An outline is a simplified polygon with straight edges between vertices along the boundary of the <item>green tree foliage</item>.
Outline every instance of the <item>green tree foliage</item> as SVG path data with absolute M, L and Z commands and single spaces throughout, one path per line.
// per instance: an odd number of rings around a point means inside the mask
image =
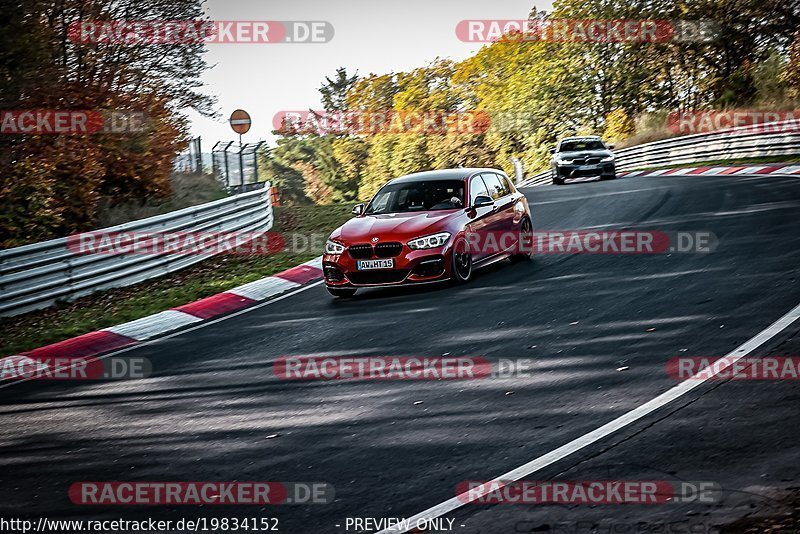
M 607 115 L 605 122 L 605 127 L 604 138 L 608 141 L 615 143 L 620 141 L 628 137 L 634 133 L 635 129 L 635 124 L 631 117 L 621 108 L 617 108 Z
M 347 109 L 347 95 L 350 90 L 358 79 L 357 73 L 349 77 L 346 68 L 342 67 L 337 69 L 334 78 L 326 77 L 326 81 L 319 89 L 321 95 L 323 106 L 326 111 L 341 111 Z
M 794 39 L 789 49 L 788 58 L 783 76 L 784 81 L 793 98 L 800 99 L 800 30 L 795 35 Z
M 287 136 L 278 139 L 276 148 L 262 154 L 259 168 L 263 168 L 266 180 L 270 181 L 277 191 L 281 202 L 287 204 L 308 203 L 312 200 L 307 196 L 305 178 L 302 172 L 314 157 L 313 150 L 301 137 Z
M 369 142 L 369 147 L 367 160 L 359 188 L 359 198 L 362 200 L 367 200 L 371 198 L 384 183 L 393 177 L 388 170 L 388 164 L 391 160 L 394 149 L 398 139 L 398 135 L 383 134 L 379 134 L 370 137 Z
M 343 200 L 352 200 L 358 197 L 358 190 L 363 174 L 369 152 L 369 142 L 362 137 L 352 136 L 335 138 L 332 143 L 333 157 L 335 162 L 340 168 L 344 175 L 344 183 L 339 188 Z

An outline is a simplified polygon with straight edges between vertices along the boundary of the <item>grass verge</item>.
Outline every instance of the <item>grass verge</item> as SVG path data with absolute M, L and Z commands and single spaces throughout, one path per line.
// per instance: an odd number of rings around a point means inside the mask
M 0 319 L 0 327 L 4 334 L 0 344 L 0 355 L 10 355 L 85 333 L 133 320 L 194 301 L 276 273 L 318 256 L 322 252 L 315 250 L 294 252 L 285 251 L 269 255 L 229 255 L 215 256 L 175 273 L 127 287 L 108 290 L 89 295 L 68 303 L 60 303 L 49 308 L 11 317 Z M 322 240 L 332 230 L 350 218 L 350 204 L 275 208 L 275 225 L 271 231 L 287 234 L 322 234 Z

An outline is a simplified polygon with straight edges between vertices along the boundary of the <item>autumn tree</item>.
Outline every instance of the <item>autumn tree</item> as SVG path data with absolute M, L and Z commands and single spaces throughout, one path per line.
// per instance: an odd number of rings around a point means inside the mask
M 54 237 L 93 227 L 101 197 L 112 203 L 144 200 L 169 194 L 168 178 L 175 155 L 181 150 L 187 134 L 187 120 L 181 111 L 192 108 L 205 115 L 213 114 L 213 100 L 202 94 L 200 76 L 207 67 L 203 59 L 203 44 L 177 45 L 106 43 L 79 43 L 72 40 L 69 28 L 82 21 L 117 20 L 175 20 L 198 19 L 203 17 L 202 0 L 144 0 L 123 5 L 113 0 L 3 0 L 3 12 L 6 16 L 0 23 L 0 109 L 85 110 L 121 110 L 143 112 L 147 118 L 145 132 L 101 133 L 90 135 L 4 135 L 0 140 L 0 202 L 15 206 L 0 217 L 0 242 L 5 246 Z

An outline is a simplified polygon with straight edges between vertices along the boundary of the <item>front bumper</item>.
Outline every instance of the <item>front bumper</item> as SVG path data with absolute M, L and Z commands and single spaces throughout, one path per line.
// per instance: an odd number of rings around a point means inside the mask
M 378 258 L 374 256 L 367 258 L 354 258 L 348 248 L 344 253 L 335 255 L 324 254 L 322 262 L 324 279 L 327 286 L 332 287 L 376 287 L 417 284 L 448 280 L 450 276 L 451 260 L 451 252 L 449 244 L 443 247 L 421 250 L 413 250 L 404 245 L 401 252 L 397 255 L 390 258 Z M 395 266 L 391 269 L 358 270 L 358 259 L 393 259 Z
M 602 163 L 594 165 L 556 165 L 555 170 L 558 178 L 565 179 L 581 177 L 602 176 L 613 176 L 616 171 L 614 162 Z

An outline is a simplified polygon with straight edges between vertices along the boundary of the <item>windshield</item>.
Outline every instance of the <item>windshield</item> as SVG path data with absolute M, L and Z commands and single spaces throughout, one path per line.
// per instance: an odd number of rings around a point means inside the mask
M 443 210 L 459 208 L 463 206 L 464 194 L 464 182 L 460 180 L 431 180 L 388 184 L 379 191 L 367 209 L 365 214 L 379 214 Z
M 561 143 L 560 152 L 567 152 L 591 150 L 605 150 L 606 148 L 600 140 L 582 140 L 578 141 L 566 141 Z

